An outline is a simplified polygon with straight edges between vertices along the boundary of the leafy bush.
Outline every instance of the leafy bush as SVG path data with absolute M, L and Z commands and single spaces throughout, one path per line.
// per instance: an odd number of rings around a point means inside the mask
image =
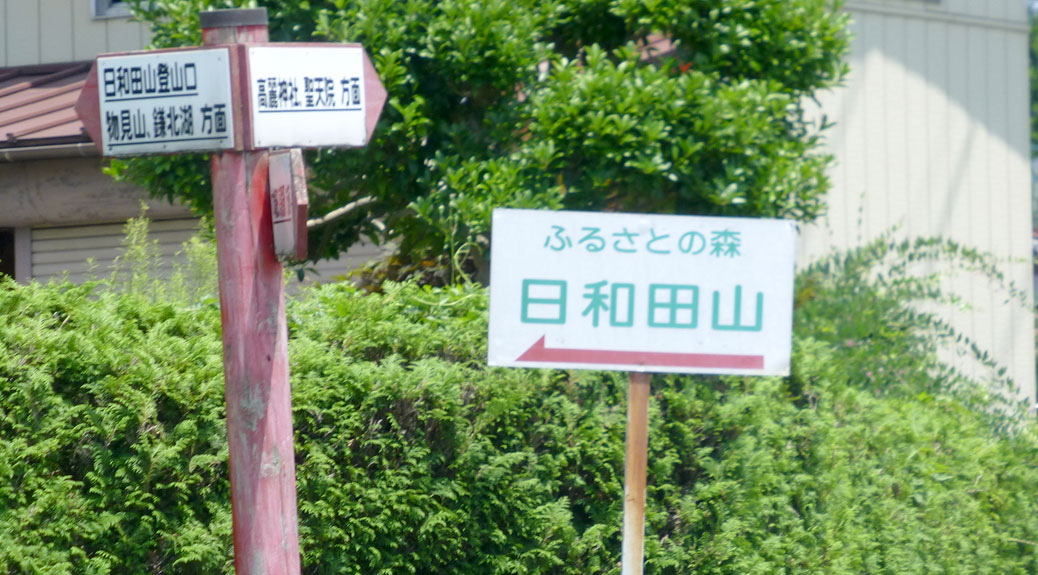
M 804 103 L 839 80 L 848 43 L 845 15 L 833 0 L 658 0 L 653 2 L 570 0 L 409 1 L 361 0 L 130 0 L 136 16 L 151 27 L 156 48 L 200 44 L 199 10 L 240 6 L 267 6 L 272 40 L 356 42 L 363 43 L 389 95 L 371 142 L 361 149 L 308 152 L 312 214 L 322 215 L 342 206 L 356 206 L 346 216 L 311 230 L 311 258 L 335 256 L 363 236 L 397 241 L 397 263 L 387 273 L 405 275 L 434 268 L 431 279 L 449 283 L 488 255 L 490 212 L 494 207 L 595 209 L 787 217 L 810 221 L 822 211 L 830 156 L 820 148 L 820 127 L 804 115 Z M 139 184 L 158 196 L 181 200 L 203 211 L 212 211 L 208 164 L 202 155 L 114 160 L 108 172 Z M 644 53 L 645 46 L 664 36 L 674 41 L 667 50 Z
M 0 571 L 8 573 L 78 573 L 145 572 L 174 568 L 179 572 L 210 571 L 227 567 L 230 527 L 222 398 L 222 347 L 218 339 L 219 313 L 213 306 L 195 308 L 155 302 L 131 293 L 99 292 L 94 285 L 19 286 L 5 279 L 0 289 L 0 480 Z
M 813 266 L 799 277 L 793 376 L 788 378 L 654 377 L 651 407 L 646 572 L 651 574 L 856 573 L 1034 574 L 1037 564 L 1038 435 L 1034 424 L 959 376 L 951 386 L 935 353 L 944 328 L 905 307 L 908 294 L 935 295 L 926 280 L 910 281 L 907 274 L 876 272 L 878 264 L 910 253 L 929 258 L 963 250 L 879 243 Z M 623 374 L 485 368 L 486 292 L 474 287 L 437 289 L 388 283 L 382 293 L 365 294 L 345 284 L 310 289 L 288 307 L 303 566 L 306 573 L 618 573 L 623 472 L 626 378 Z M 101 284 L 22 286 L 0 283 L 0 573 L 230 573 L 232 569 L 218 311 L 213 301 L 171 303 Z M 833 314 L 833 308 L 854 305 L 855 314 Z

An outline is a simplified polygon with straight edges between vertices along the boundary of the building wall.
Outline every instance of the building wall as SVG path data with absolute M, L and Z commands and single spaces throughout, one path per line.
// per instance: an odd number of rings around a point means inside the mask
M 304 283 L 326 283 L 344 280 L 350 272 L 370 262 L 388 256 L 388 251 L 384 247 L 376 245 L 365 240 L 354 245 L 337 259 L 323 259 L 306 266 L 306 272 L 304 278 Z
M 140 203 L 147 194 L 135 186 L 113 181 L 111 177 L 101 172 L 103 159 L 90 157 L 0 163 L 0 228 L 64 226 L 117 221 L 124 221 L 141 213 Z M 186 207 L 172 205 L 159 201 L 149 201 L 149 215 L 157 219 L 177 218 L 191 215 Z
M 0 67 L 6 67 L 89 60 L 102 53 L 143 49 L 149 41 L 150 35 L 146 26 L 127 18 L 94 19 L 91 14 L 91 0 L 0 0 Z
M 114 260 L 121 252 L 125 220 L 141 214 L 141 203 L 148 194 L 135 186 L 116 182 L 100 171 L 102 161 L 99 157 L 0 163 L 0 229 L 14 230 L 16 280 L 24 282 L 34 279 L 41 282 L 65 277 L 74 282 L 86 281 L 92 274 L 99 278 L 109 275 Z M 173 205 L 159 200 L 147 200 L 147 216 L 153 220 L 148 235 L 159 243 L 163 273 L 172 270 L 173 257 L 198 229 L 198 221 L 186 207 Z M 382 248 L 362 242 L 335 260 L 322 260 L 307 267 L 304 283 L 338 281 L 353 269 L 383 255 Z M 288 283 L 294 290 L 299 282 L 292 281 Z
M 39 282 L 68 280 L 75 283 L 108 277 L 112 273 L 117 258 L 124 252 L 125 222 L 113 222 L 82 225 L 29 228 L 29 278 Z M 155 242 L 159 257 L 157 273 L 160 277 L 169 277 L 177 265 L 187 265 L 186 257 L 183 253 L 185 243 L 199 232 L 200 221 L 193 217 L 152 220 L 149 224 L 148 239 Z M 292 292 L 297 292 L 303 285 L 341 281 L 354 269 L 384 255 L 379 246 L 363 243 L 352 248 L 337 260 L 323 260 L 307 265 L 302 283 L 293 276 L 286 277 L 286 287 Z
M 941 236 L 1003 257 L 1006 276 L 1030 294 L 1032 285 L 1028 59 L 1028 19 L 1024 0 L 850 0 L 846 5 L 852 17 L 851 73 L 844 87 L 821 96 L 821 111 L 837 124 L 827 135 L 828 147 L 836 155 L 828 217 L 803 231 L 799 257 L 805 262 L 834 249 L 844 249 L 893 230 L 896 237 Z M 952 280 L 951 289 L 965 297 L 973 309 L 950 312 L 955 326 L 995 354 L 1032 398 L 1035 382 L 1033 317 L 1027 305 L 1009 303 L 981 277 L 963 276 Z
M 888 14 L 898 14 L 914 18 L 921 14 L 928 20 L 964 18 L 967 23 L 973 25 L 979 20 L 988 20 L 994 22 L 1020 22 L 1027 23 L 1027 0 L 845 0 L 844 6 L 853 13 L 872 12 L 880 12 Z
M 67 279 L 77 284 L 91 279 L 100 279 L 110 275 L 117 257 L 123 253 L 124 232 L 125 222 L 114 223 L 40 228 L 31 228 L 31 275 L 34 280 L 44 283 L 49 281 Z M 158 274 L 164 277 L 173 270 L 174 258 L 182 250 L 183 246 L 198 230 L 199 221 L 194 218 L 150 221 L 148 238 L 156 242 L 160 258 Z
M 122 227 L 126 220 L 141 214 L 141 203 L 147 194 L 134 186 L 115 182 L 101 171 L 102 159 L 94 157 L 10 162 L 0 162 L 0 228 L 14 230 L 15 279 L 24 283 L 33 278 L 43 282 L 66 271 L 74 282 L 88 278 L 87 258 L 92 258 L 98 262 L 97 273 L 103 277 L 121 244 Z M 147 200 L 148 216 L 157 220 L 184 220 L 193 216 L 187 208 L 155 200 Z M 191 234 L 187 233 L 180 241 L 169 240 L 177 246 Z

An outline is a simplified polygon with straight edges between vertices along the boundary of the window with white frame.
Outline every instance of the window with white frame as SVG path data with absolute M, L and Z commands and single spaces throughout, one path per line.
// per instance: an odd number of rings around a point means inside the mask
M 91 9 L 93 18 L 97 19 L 106 18 L 119 18 L 131 16 L 129 2 L 122 0 L 91 0 Z

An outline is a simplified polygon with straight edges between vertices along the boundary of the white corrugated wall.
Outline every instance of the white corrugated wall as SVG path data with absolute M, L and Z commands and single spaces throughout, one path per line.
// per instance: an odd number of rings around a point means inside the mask
M 31 277 L 41 283 L 66 278 L 74 283 L 80 283 L 92 278 L 101 279 L 110 276 L 114 261 L 123 251 L 124 223 L 37 228 L 31 231 Z M 147 238 L 157 242 L 160 258 L 159 275 L 168 275 L 173 271 L 174 257 L 198 230 L 198 219 L 183 218 L 150 221 Z M 381 247 L 364 242 L 353 247 L 339 258 L 332 260 L 325 259 L 306 266 L 304 284 L 340 281 L 352 270 L 384 255 Z M 287 285 L 292 289 L 297 289 L 300 283 L 290 280 Z
M 851 74 L 844 87 L 821 96 L 822 110 L 837 126 L 826 134 L 829 147 L 836 157 L 827 218 L 803 231 L 799 255 L 803 263 L 833 249 L 848 248 L 895 228 L 898 237 L 942 236 L 1002 257 L 1009 278 L 1028 293 L 1032 282 L 1028 58 L 1028 24 L 1025 0 L 893 0 L 851 1 L 846 4 L 852 16 Z M 964 277 L 953 281 L 952 288 L 967 299 L 972 309 L 952 313 L 954 324 L 994 354 L 1032 398 L 1035 392 L 1034 320 L 1029 308 L 1009 303 L 981 277 Z
M 32 257 L 32 277 L 43 284 L 52 279 L 59 280 L 65 277 L 76 284 L 93 278 L 101 279 L 110 275 L 115 258 L 121 254 L 124 236 L 124 223 L 103 224 L 32 229 L 31 233 Z M 157 242 L 161 259 L 159 274 L 169 274 L 173 268 L 173 256 L 182 249 L 182 244 L 198 231 L 198 220 L 191 218 L 150 221 L 148 238 Z
M 0 0 L 0 67 L 5 67 L 90 60 L 102 53 L 142 50 L 150 40 L 150 30 L 143 24 L 127 18 L 94 19 L 91 15 L 91 0 Z
M 351 271 L 385 255 L 383 248 L 365 241 L 355 245 L 337 259 L 332 260 L 326 259 L 319 260 L 312 267 L 312 272 L 307 274 L 308 279 L 320 283 L 341 280 Z
M 291 291 L 297 290 L 303 285 L 315 283 L 330 283 L 344 280 L 350 272 L 374 260 L 382 258 L 386 255 L 386 250 L 382 247 L 363 240 L 335 259 L 323 259 L 305 266 L 304 281 L 301 283 L 293 279 L 286 283 L 286 287 Z

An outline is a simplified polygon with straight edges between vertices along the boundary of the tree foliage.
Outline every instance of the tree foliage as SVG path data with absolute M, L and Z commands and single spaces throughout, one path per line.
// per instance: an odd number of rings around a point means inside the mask
M 945 260 L 992 272 L 989 259 L 943 242 L 878 243 L 813 264 L 798 276 L 792 377 L 782 378 L 654 376 L 650 413 L 646 574 L 666 574 L 1029 574 L 1038 566 L 1038 428 L 1001 397 L 941 364 L 936 347 L 957 337 L 934 316 L 908 306 L 910 300 L 941 298 L 933 277 L 913 275 L 912 263 Z M 301 543 L 304 573 L 618 574 L 622 504 L 626 378 L 622 374 L 486 368 L 487 292 L 475 287 L 437 289 L 387 282 L 382 293 L 364 293 L 344 283 L 309 290 L 288 306 Z M 147 249 L 133 249 L 122 274 L 100 283 L 23 286 L 0 279 L 0 573 L 231 573 L 231 530 L 218 311 L 214 299 L 162 293 L 137 270 L 147 268 Z
M 819 130 L 804 118 L 804 102 L 839 79 L 847 40 L 838 4 L 828 0 L 663 0 L 652 2 L 584 0 L 454 1 L 259 1 L 269 9 L 272 39 L 363 42 L 390 96 L 372 142 L 363 149 L 309 153 L 314 214 L 319 215 L 363 197 L 376 201 L 312 232 L 313 257 L 337 254 L 363 234 L 398 240 L 401 264 L 430 261 L 460 264 L 486 255 L 490 210 L 495 206 L 615 210 L 788 217 L 809 221 L 821 211 L 829 157 L 818 151 Z M 168 157 L 115 162 L 113 172 L 141 183 L 159 195 L 187 200 L 205 210 L 210 205 L 207 167 L 199 157 Z M 207 0 L 137 2 L 136 15 L 153 26 L 155 46 L 191 45 L 199 42 L 197 10 L 253 3 Z M 645 46 L 658 38 L 670 38 L 673 47 L 661 53 Z

